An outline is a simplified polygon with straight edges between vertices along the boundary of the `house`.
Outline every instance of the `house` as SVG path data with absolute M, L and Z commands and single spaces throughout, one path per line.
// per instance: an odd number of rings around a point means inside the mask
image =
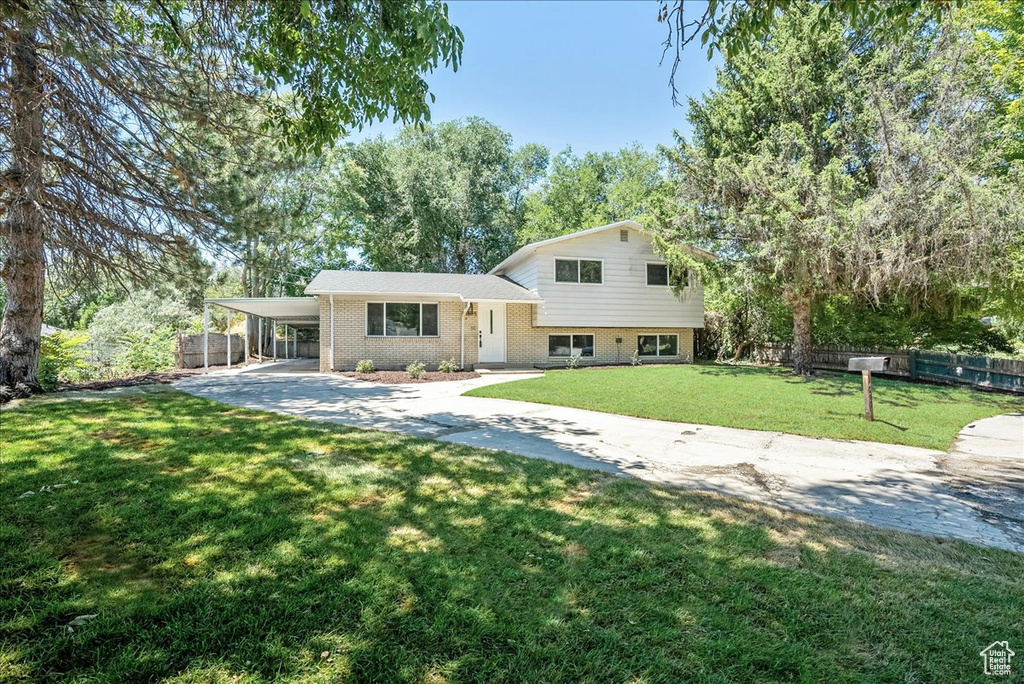
M 432 366 L 445 359 L 455 359 L 462 367 L 511 366 L 562 366 L 572 356 L 584 364 L 628 363 L 636 351 L 645 362 L 692 362 L 693 330 L 704 326 L 703 291 L 699 284 L 674 275 L 652 247 L 652 240 L 637 222 L 625 221 L 529 244 L 521 248 L 484 275 L 353 271 L 321 271 L 304 291 L 316 299 L 319 314 L 321 371 L 352 369 L 360 359 L 371 359 L 378 368 L 401 367 L 418 360 Z M 683 284 L 677 295 L 673 283 Z

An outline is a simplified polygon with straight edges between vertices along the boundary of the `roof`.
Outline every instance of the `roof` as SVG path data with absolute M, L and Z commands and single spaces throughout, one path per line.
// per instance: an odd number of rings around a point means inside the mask
M 515 252 L 492 269 L 489 274 L 499 274 L 532 253 L 538 248 L 544 246 L 574 239 L 584 236 L 609 230 L 628 229 L 644 232 L 643 226 L 635 221 L 627 220 L 596 227 L 548 239 L 527 244 Z M 699 257 L 713 259 L 718 258 L 713 253 L 693 247 L 686 246 L 687 250 Z
M 538 295 L 502 277 L 489 274 L 456 274 L 331 270 L 324 270 L 319 273 L 305 289 L 306 293 L 312 295 L 425 295 L 457 298 L 463 301 L 495 301 L 532 303 L 542 301 Z
M 269 298 L 208 298 L 204 300 L 206 303 L 219 305 L 228 309 L 260 317 L 275 319 L 278 323 L 296 326 L 315 325 L 319 323 L 319 305 L 315 297 L 273 297 Z

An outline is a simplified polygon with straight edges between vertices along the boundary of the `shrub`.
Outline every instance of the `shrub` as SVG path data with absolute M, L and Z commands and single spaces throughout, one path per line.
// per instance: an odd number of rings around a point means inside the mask
M 410 364 L 406 367 L 406 371 L 412 379 L 420 379 L 426 375 L 426 366 L 421 362 L 417 361 Z
M 357 373 L 371 373 L 375 371 L 375 366 L 372 360 L 368 359 L 364 359 L 357 362 L 355 368 Z
M 87 362 L 87 350 L 86 345 L 90 338 L 87 333 L 61 332 L 46 335 L 41 338 L 40 354 L 37 369 L 37 379 L 45 391 L 53 391 L 60 382 L 73 382 L 87 379 L 90 368 Z
M 578 369 L 580 367 L 580 363 L 582 355 L 581 354 L 577 354 L 569 357 L 566 361 L 566 368 L 572 370 Z
M 634 352 L 630 362 L 632 366 L 637 367 L 642 366 L 643 362 L 639 354 L 638 350 Z
M 453 373 L 458 371 L 459 367 L 454 358 L 449 359 L 441 361 L 438 366 L 438 371 L 442 373 Z
M 174 352 L 176 336 L 172 330 L 165 328 L 150 332 L 143 332 L 127 335 L 122 344 L 115 355 L 114 364 L 118 371 L 123 373 L 154 372 L 170 370 L 175 367 L 175 356 Z

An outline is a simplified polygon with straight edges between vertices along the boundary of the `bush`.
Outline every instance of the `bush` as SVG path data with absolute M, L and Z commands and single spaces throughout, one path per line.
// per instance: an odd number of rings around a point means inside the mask
M 36 378 L 45 391 L 52 391 L 62 382 L 74 382 L 88 379 L 90 367 L 87 361 L 87 344 L 90 338 L 87 333 L 56 332 L 42 337 Z
M 355 368 L 357 373 L 371 373 L 375 371 L 375 366 L 372 360 L 368 359 L 364 359 L 357 362 Z
M 449 359 L 441 361 L 438 366 L 438 371 L 442 373 L 453 373 L 458 371 L 459 367 L 454 358 Z
M 175 368 L 175 357 L 174 352 L 176 336 L 172 330 L 162 329 L 154 332 L 145 332 L 127 335 L 122 345 L 115 354 L 114 364 L 118 372 L 136 373 L 141 372 L 157 372 L 169 370 Z
M 566 361 L 566 368 L 572 370 L 580 368 L 581 354 L 577 354 L 569 357 Z
M 406 367 L 406 371 L 412 379 L 422 379 L 426 374 L 426 366 L 421 362 L 417 361 L 410 364 Z

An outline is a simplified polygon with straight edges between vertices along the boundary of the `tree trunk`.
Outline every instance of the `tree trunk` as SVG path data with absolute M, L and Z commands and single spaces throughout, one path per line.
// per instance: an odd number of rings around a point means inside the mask
M 22 25 L 11 35 L 11 61 L 9 86 L 11 95 L 11 116 L 9 132 L 12 165 L 4 174 L 7 187 L 6 259 L 0 268 L 0 273 L 7 290 L 7 299 L 0 328 L 0 390 L 7 388 L 17 396 L 40 390 L 36 375 L 40 345 L 44 289 L 44 225 L 39 202 L 42 185 L 43 147 L 43 88 L 36 45 L 35 29 Z
M 810 294 L 802 292 L 789 297 L 793 315 L 793 347 L 794 375 L 813 375 L 812 360 L 813 349 L 811 339 L 811 308 L 812 300 Z

